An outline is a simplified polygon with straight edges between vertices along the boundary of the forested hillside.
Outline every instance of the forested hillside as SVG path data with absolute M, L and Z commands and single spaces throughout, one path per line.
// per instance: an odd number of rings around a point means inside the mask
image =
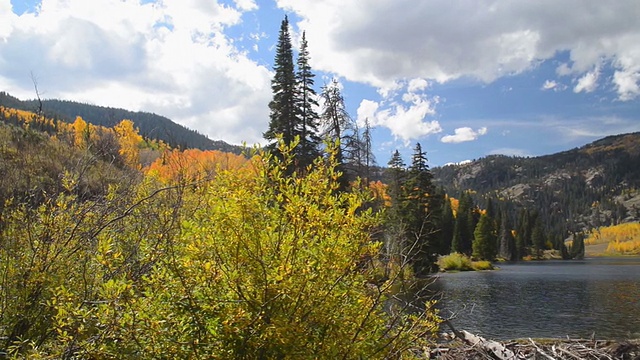
M 640 133 L 607 137 L 579 148 L 551 155 L 531 158 L 499 156 L 490 156 L 462 165 L 451 165 L 433 169 L 435 182 L 446 189 L 446 193 L 456 196 L 466 190 L 471 190 L 471 197 L 482 207 L 489 198 L 504 209 L 514 224 L 519 222 L 524 210 L 539 217 L 546 234 L 556 237 L 567 238 L 573 233 L 588 231 L 596 227 L 640 220 Z
M 42 112 L 48 117 L 66 122 L 71 123 L 79 116 L 85 119 L 89 119 L 92 124 L 111 128 L 124 119 L 130 119 L 139 129 L 142 136 L 152 139 L 161 140 L 172 147 L 185 149 L 216 150 L 240 154 L 243 147 L 231 145 L 221 140 L 213 140 L 204 135 L 176 123 L 165 117 L 147 112 L 134 112 L 122 109 L 86 104 L 70 101 L 51 99 L 42 101 Z M 23 101 L 4 92 L 0 92 L 0 106 L 29 111 L 37 111 L 40 106 L 38 100 L 31 100 Z

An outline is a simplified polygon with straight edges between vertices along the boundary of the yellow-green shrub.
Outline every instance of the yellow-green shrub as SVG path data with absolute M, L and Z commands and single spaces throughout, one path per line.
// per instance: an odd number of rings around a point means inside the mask
M 307 358 L 397 358 L 410 356 L 413 350 L 427 346 L 439 322 L 429 303 L 422 313 L 410 313 L 388 308 L 393 296 L 394 277 L 375 283 L 376 269 L 369 262 L 378 257 L 379 245 L 370 238 L 370 231 L 378 222 L 378 216 L 361 205 L 369 196 L 362 192 L 337 192 L 339 175 L 333 161 L 319 160 L 305 177 L 284 175 L 291 161 L 290 150 L 283 146 L 284 162 L 264 154 L 255 158 L 251 171 L 221 171 L 211 182 L 157 189 L 152 177 L 139 185 L 126 201 L 114 191 L 102 200 L 105 211 L 92 202 L 79 207 L 53 204 L 42 210 L 42 217 L 51 216 L 33 236 L 53 236 L 58 254 L 47 267 L 56 271 L 40 271 L 31 281 L 44 287 L 37 304 L 44 310 L 33 315 L 32 328 L 37 339 L 28 334 L 8 345 L 27 344 L 14 349 L 17 355 L 50 358 Z M 19 291 L 19 275 L 1 279 L 4 291 Z M 13 232 L 21 231 L 17 217 L 7 217 Z M 1 259 L 10 259 L 11 254 L 0 247 Z M 5 320 L 0 313 L 0 330 L 7 329 Z M 17 241 L 25 241 L 26 237 L 11 237 Z M 16 271 L 18 263 L 13 262 L 10 268 Z M 17 242 L 10 250 L 20 249 Z M 26 296 L 17 300 L 28 301 Z
M 472 261 L 468 256 L 455 252 L 448 255 L 440 256 L 438 259 L 437 264 L 441 270 L 448 271 L 454 270 L 461 271 L 466 271 L 473 270 Z

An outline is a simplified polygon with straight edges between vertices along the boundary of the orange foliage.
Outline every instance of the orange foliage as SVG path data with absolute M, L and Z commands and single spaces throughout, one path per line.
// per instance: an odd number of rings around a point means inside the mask
M 147 174 L 155 175 L 162 180 L 167 182 L 184 183 L 196 182 L 213 176 L 217 172 L 227 170 L 237 170 L 246 167 L 250 162 L 242 156 L 215 150 L 204 151 L 196 149 L 188 149 L 183 151 L 175 150 L 167 151 L 159 158 L 154 161 L 147 169 Z
M 386 208 L 391 206 L 391 199 L 386 190 L 388 186 L 380 181 L 372 181 L 369 183 L 369 187 L 373 194 L 375 199 L 382 202 Z
M 457 217 L 457 213 L 459 206 L 459 200 L 452 197 L 448 197 L 449 201 L 450 201 L 451 207 L 453 214 L 454 217 Z

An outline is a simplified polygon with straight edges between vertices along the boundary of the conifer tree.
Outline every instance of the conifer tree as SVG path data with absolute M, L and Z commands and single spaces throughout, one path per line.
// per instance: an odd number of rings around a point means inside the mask
M 573 242 L 569 252 L 570 252 L 570 258 L 575 259 L 583 259 L 584 257 L 585 251 L 584 240 L 585 236 L 583 232 L 576 232 L 578 233 L 573 233 Z
M 508 220 L 508 216 L 502 216 L 499 238 L 499 256 L 504 259 L 508 261 L 512 261 L 517 260 L 517 253 L 515 244 L 515 240 L 512 234 L 510 226 Z
M 461 193 L 456 218 L 454 229 L 454 233 L 451 251 L 470 255 L 472 251 L 472 247 L 473 231 L 475 227 L 473 219 L 473 201 L 470 194 L 466 191 Z
M 479 259 L 492 261 L 495 257 L 495 240 L 493 232 L 492 220 L 485 214 L 482 214 L 476 227 L 474 232 L 473 249 L 473 256 Z
M 298 167 L 303 169 L 310 165 L 320 154 L 319 148 L 321 140 L 318 134 L 319 116 L 315 110 L 318 106 L 317 95 L 313 88 L 315 75 L 311 70 L 309 63 L 309 56 L 308 45 L 305 32 L 303 32 L 299 54 L 297 60 L 297 70 L 296 74 L 297 90 L 297 96 L 296 103 L 299 119 L 296 130 L 300 137 L 300 142 L 296 151 L 297 155 Z
M 450 198 L 445 197 L 443 203 L 442 208 L 442 212 L 440 220 L 440 248 L 439 253 L 444 255 L 449 253 L 451 250 L 451 246 L 454 232 L 455 220 L 451 206 Z
M 298 111 L 297 109 L 296 96 L 297 91 L 296 80 L 288 18 L 285 16 L 280 28 L 274 64 L 274 77 L 271 82 L 271 86 L 273 94 L 273 100 L 269 103 L 270 113 L 270 121 L 269 128 L 264 134 L 264 138 L 273 142 L 269 145 L 271 150 L 277 153 L 275 140 L 280 133 L 283 140 L 286 145 L 290 145 L 298 134 L 296 127 Z
M 541 256 L 545 246 L 545 237 L 543 231 L 542 224 L 539 216 L 536 220 L 532 230 L 532 242 L 533 248 L 537 257 Z
M 390 216 L 396 218 L 392 221 L 400 221 L 404 199 L 404 185 L 406 178 L 406 173 L 405 164 L 398 150 L 395 150 L 388 164 L 387 174 L 389 174 L 387 181 L 388 183 L 388 194 L 391 200 L 391 206 L 388 212 Z
M 435 188 L 432 183 L 433 177 L 427 164 L 426 154 L 419 143 L 416 143 L 412 157 L 412 162 L 408 172 L 408 177 L 405 188 L 406 194 L 406 201 L 404 218 L 407 225 L 408 239 L 416 242 L 414 247 L 415 251 L 412 257 L 415 274 L 424 274 L 430 270 L 434 262 L 433 256 L 438 250 L 436 245 L 438 236 L 436 227 L 437 223 L 436 218 L 438 214 L 436 210 L 441 207 L 435 193 Z

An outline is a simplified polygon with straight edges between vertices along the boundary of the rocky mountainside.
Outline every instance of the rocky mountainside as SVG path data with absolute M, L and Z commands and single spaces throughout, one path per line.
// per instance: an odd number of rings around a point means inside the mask
M 582 147 L 555 154 L 531 158 L 500 156 L 490 156 L 462 165 L 450 165 L 432 169 L 436 183 L 454 196 L 465 190 L 472 190 L 477 203 L 482 207 L 483 199 L 490 198 L 502 202 L 505 207 L 513 209 L 525 208 L 538 212 L 545 221 L 547 230 L 562 228 L 573 232 L 599 226 L 640 220 L 640 132 L 606 137 Z

